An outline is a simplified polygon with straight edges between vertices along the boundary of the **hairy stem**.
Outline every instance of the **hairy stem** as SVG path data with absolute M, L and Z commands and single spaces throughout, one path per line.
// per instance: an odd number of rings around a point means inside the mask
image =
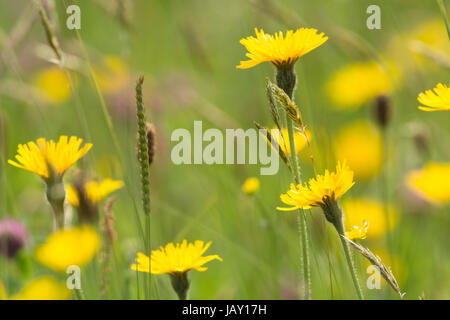
M 308 234 L 306 220 L 303 210 L 299 210 L 297 218 L 297 222 L 300 239 L 302 271 L 302 273 L 304 284 L 304 298 L 307 300 L 311 299 L 311 286 L 310 267 L 308 241 Z M 291 100 L 293 100 L 293 93 L 296 83 L 296 76 L 293 67 L 279 67 L 276 77 L 277 85 L 284 90 Z M 301 183 L 301 173 L 298 159 L 295 146 L 294 131 L 294 124 L 292 119 L 285 113 L 287 128 L 288 132 L 292 167 L 295 183 Z

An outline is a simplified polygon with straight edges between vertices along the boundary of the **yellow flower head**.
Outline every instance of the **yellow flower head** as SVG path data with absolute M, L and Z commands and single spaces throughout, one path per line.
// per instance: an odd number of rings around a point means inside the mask
M 70 97 L 71 93 L 70 89 L 69 82 L 65 73 L 61 68 L 55 66 L 43 70 L 38 73 L 33 80 L 34 86 L 38 88 L 42 94 L 43 98 L 47 101 L 54 104 L 59 104 L 64 102 Z
M 371 61 L 360 63 L 360 62 L 351 64 L 343 68 L 333 75 L 326 86 L 326 90 L 329 96 L 334 103 L 336 108 L 343 109 L 355 109 L 376 98 L 378 95 L 387 94 L 391 91 L 393 86 L 389 74 L 384 70 L 375 62 Z
M 251 178 L 247 178 L 242 186 L 242 190 L 245 194 L 250 195 L 252 195 L 259 191 L 260 187 L 260 182 L 258 178 L 254 177 L 249 177 Z
M 44 138 L 37 139 L 37 145 L 33 140 L 24 145 L 19 144 L 16 157 L 17 162 L 11 160 L 7 160 L 10 164 L 34 173 L 45 179 L 50 178 L 50 171 L 60 175 L 62 176 L 66 170 L 74 164 L 89 151 L 92 146 L 92 143 L 85 143 L 83 147 L 79 148 L 84 140 L 72 135 L 69 140 L 67 136 L 61 136 L 56 144 L 53 140 L 48 141 Z M 53 168 L 49 169 L 48 164 Z
M 17 300 L 66 300 L 70 299 L 72 293 L 67 287 L 65 282 L 58 282 L 53 278 L 49 276 L 44 276 L 34 280 L 26 285 L 18 294 L 12 297 L 12 299 Z
M 65 272 L 69 266 L 74 265 L 81 267 L 88 264 L 94 257 L 100 247 L 100 239 L 98 234 L 92 226 L 83 225 L 67 230 L 60 230 L 50 235 L 45 243 L 37 247 L 35 253 L 36 258 L 40 263 L 57 272 Z
M 413 170 L 406 175 L 406 183 L 407 187 L 420 196 L 433 203 L 438 204 L 446 203 L 450 202 L 450 163 L 436 163 L 432 162 L 425 165 L 424 169 Z
M 256 38 L 252 36 L 241 39 L 240 43 L 245 46 L 248 52 L 246 56 L 251 60 L 241 61 L 237 68 L 242 69 L 247 69 L 255 66 L 263 62 L 271 62 L 277 67 L 293 65 L 299 58 L 323 44 L 328 38 L 322 33 L 318 34 L 316 29 L 310 28 L 300 28 L 295 31 L 291 30 L 287 31 L 285 37 L 281 31 L 273 35 L 264 33 L 263 28 L 259 31 L 255 27 Z
M 100 182 L 95 181 L 91 181 L 85 184 L 85 190 L 87 198 L 91 201 L 94 205 L 100 202 L 104 199 L 111 193 L 119 189 L 123 186 L 123 182 L 110 179 L 106 179 Z M 77 191 L 71 184 L 66 185 L 67 196 L 67 200 L 71 205 L 75 207 L 79 207 L 79 196 Z
M 202 266 L 208 262 L 215 259 L 222 261 L 222 259 L 217 255 L 202 256 L 204 252 L 208 249 L 212 242 L 204 243 L 203 241 L 197 240 L 193 243 L 188 244 L 186 240 L 183 240 L 181 244 L 177 243 L 176 246 L 172 243 L 167 244 L 164 249 L 162 246 L 159 250 L 153 250 L 151 253 L 151 258 L 142 253 L 138 253 L 136 261 L 138 263 L 132 265 L 130 269 L 145 272 L 149 272 L 150 258 L 151 260 L 151 274 L 170 274 L 183 273 L 193 269 L 200 271 L 206 271 L 207 267 Z
M 450 87 L 441 83 L 440 83 L 432 90 L 428 90 L 424 93 L 420 93 L 418 97 L 419 102 L 428 107 L 419 106 L 418 109 L 425 111 L 435 111 L 450 110 Z
M 278 144 L 280 148 L 286 155 L 290 155 L 291 151 L 289 137 L 287 128 L 283 128 L 280 136 L 280 132 L 277 128 L 273 128 L 275 129 L 270 130 L 271 135 Z M 303 134 L 298 131 L 294 132 L 294 138 L 296 153 L 298 153 L 305 148 L 307 144 L 307 140 L 305 138 Z M 311 141 L 312 133 L 308 130 L 306 130 L 306 135 L 309 141 Z
M 299 209 L 299 208 L 308 209 L 312 207 L 325 205 L 325 202 L 330 200 L 333 201 L 338 199 L 350 189 L 354 185 L 353 178 L 353 173 L 345 162 L 337 163 L 336 172 L 330 173 L 327 169 L 324 175 L 319 175 L 315 178 L 309 180 L 309 186 L 305 185 L 297 185 L 291 184 L 290 189 L 287 193 L 280 196 L 282 203 L 292 206 L 287 208 L 277 208 L 278 210 L 285 211 L 289 211 Z
M 351 240 L 358 239 L 365 239 L 367 236 L 367 232 L 370 224 L 365 221 L 363 221 L 362 225 L 355 225 L 351 227 L 350 231 L 346 232 L 345 231 L 345 236 Z
M 361 225 L 365 220 L 370 226 L 367 232 L 367 237 L 371 239 L 383 236 L 387 230 L 388 226 L 392 229 L 395 225 L 397 221 L 397 213 L 391 205 L 387 205 L 388 214 L 390 223 L 388 224 L 386 220 L 386 215 L 384 211 L 385 209 L 383 203 L 373 199 L 363 198 L 359 198 L 355 199 L 344 199 L 341 203 L 345 216 L 344 224 L 347 229 L 357 225 Z
M 336 159 L 339 160 L 347 159 L 349 167 L 353 170 L 357 179 L 369 179 L 378 174 L 382 168 L 383 162 L 383 144 L 380 132 L 377 128 L 363 121 L 356 121 L 347 126 L 337 133 L 333 142 L 333 147 Z

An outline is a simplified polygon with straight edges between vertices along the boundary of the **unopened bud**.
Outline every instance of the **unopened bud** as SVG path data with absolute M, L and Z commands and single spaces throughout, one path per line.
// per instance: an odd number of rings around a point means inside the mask
M 375 102 L 375 116 L 378 123 L 383 128 L 387 126 L 391 118 L 391 102 L 389 97 L 385 95 L 380 95 L 376 97 Z

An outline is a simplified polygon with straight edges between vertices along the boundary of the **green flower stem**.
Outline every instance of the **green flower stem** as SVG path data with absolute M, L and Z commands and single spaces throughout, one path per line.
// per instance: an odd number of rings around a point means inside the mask
M 304 214 L 303 210 L 299 210 L 297 217 L 297 222 L 300 239 L 302 267 L 302 273 L 304 284 L 304 298 L 307 300 L 311 299 L 311 279 L 310 266 L 308 242 L 308 233 L 305 214 Z M 277 69 L 276 81 L 278 86 L 285 91 L 291 100 L 293 100 L 293 93 L 296 83 L 296 77 L 293 66 L 282 66 Z M 291 153 L 291 165 L 293 170 L 294 180 L 297 184 L 301 183 L 301 173 L 298 159 L 295 147 L 294 130 L 294 124 L 291 118 L 284 113 L 286 123 L 289 137 L 289 142 Z
M 333 200 L 327 200 L 322 208 L 328 221 L 333 224 L 338 234 L 342 244 L 348 266 L 351 274 L 352 280 L 354 285 L 359 299 L 364 301 L 364 296 L 358 280 L 356 270 L 352 256 L 350 250 L 349 244 L 344 240 L 345 233 L 342 210 L 338 205 L 337 201 Z
M 172 286 L 174 290 L 177 294 L 179 300 L 187 300 L 188 293 L 190 285 L 190 282 L 188 278 L 187 272 L 177 272 L 179 273 L 170 274 L 171 282 Z
M 53 210 L 54 231 L 64 228 L 64 222 L 65 218 L 64 213 L 65 189 L 62 179 L 60 175 L 56 174 L 50 165 L 48 165 L 50 172 L 49 178 L 45 180 L 46 184 L 46 195 L 47 199 Z

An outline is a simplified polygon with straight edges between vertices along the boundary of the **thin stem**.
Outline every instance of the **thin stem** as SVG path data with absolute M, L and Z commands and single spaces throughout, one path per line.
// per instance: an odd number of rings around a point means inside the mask
M 310 266 L 308 244 L 308 238 L 306 220 L 303 210 L 299 210 L 297 218 L 297 222 L 300 239 L 301 255 L 300 255 L 302 266 L 302 273 L 304 284 L 304 298 L 307 300 L 311 299 L 311 283 Z M 298 159 L 295 146 L 294 131 L 294 124 L 292 119 L 288 117 L 286 112 L 284 112 L 285 122 L 286 123 L 288 132 L 291 157 L 291 164 L 294 176 L 294 180 L 297 184 L 301 183 L 301 173 Z M 291 100 L 293 100 L 293 93 L 296 83 L 296 76 L 292 65 L 289 67 L 284 67 L 278 68 L 276 78 L 278 86 L 285 91 Z
M 336 201 L 333 201 L 328 207 L 330 220 L 329 221 L 333 223 L 341 241 L 349 270 L 350 271 L 353 283 L 357 292 L 358 297 L 360 300 L 364 300 L 364 296 L 360 285 L 357 276 L 357 274 L 348 243 L 347 243 L 343 237 L 345 234 L 343 220 L 342 218 L 343 214 Z
M 344 251 L 348 266 L 349 267 L 352 278 L 358 297 L 360 300 L 364 300 L 364 297 L 357 277 L 356 270 L 352 257 L 348 243 L 344 240 L 344 238 L 340 234 L 340 239 L 343 246 Z
M 86 300 L 86 298 L 83 291 L 81 290 L 83 289 L 75 289 L 74 292 L 77 299 L 78 300 Z
M 305 214 L 303 210 L 299 210 L 297 217 L 298 230 L 300 235 L 300 244 L 303 252 L 302 261 L 304 284 L 304 296 L 306 300 L 311 299 L 311 284 L 310 267 L 310 263 L 308 245 L 308 240 L 306 220 Z M 291 154 L 291 161 L 294 173 L 294 179 L 297 184 L 301 183 L 301 175 L 300 168 L 295 146 L 294 132 L 293 123 L 292 119 L 288 118 L 287 121 L 287 126 L 289 138 L 289 142 Z
M 446 11 L 446 8 L 443 0 L 437 0 L 437 4 L 438 4 L 440 10 L 443 17 L 444 22 L 446 26 L 447 32 L 450 40 L 450 26 L 448 18 Z

